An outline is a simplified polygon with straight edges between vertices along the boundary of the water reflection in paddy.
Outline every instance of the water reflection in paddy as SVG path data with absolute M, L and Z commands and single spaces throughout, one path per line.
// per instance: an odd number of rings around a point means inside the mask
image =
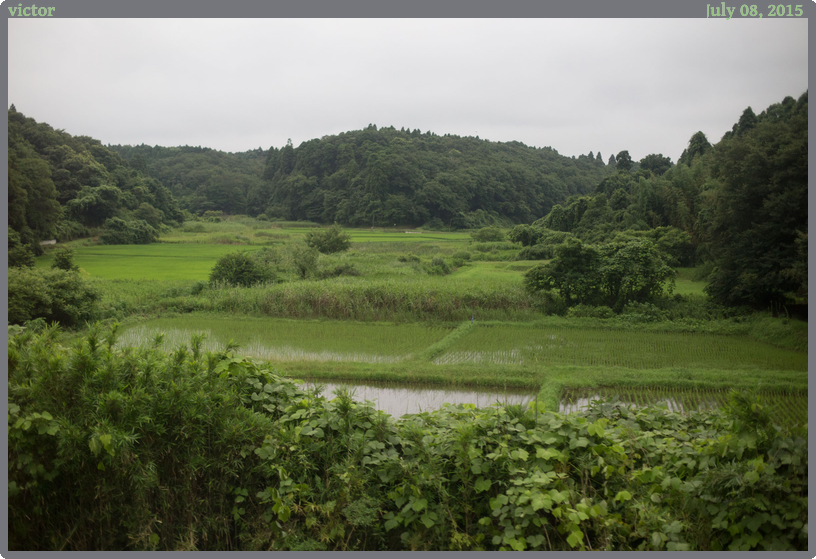
M 506 404 L 526 404 L 535 399 L 535 392 L 522 390 L 486 390 L 435 388 L 417 385 L 413 386 L 386 384 L 353 384 L 331 381 L 310 380 L 304 383 L 304 387 L 311 389 L 316 385 L 324 385 L 322 394 L 329 399 L 334 398 L 333 391 L 345 387 L 354 391 L 354 399 L 358 401 L 371 400 L 377 408 L 395 417 L 440 409 L 444 403 L 457 404 L 475 404 L 478 408 L 490 406 L 497 403 Z

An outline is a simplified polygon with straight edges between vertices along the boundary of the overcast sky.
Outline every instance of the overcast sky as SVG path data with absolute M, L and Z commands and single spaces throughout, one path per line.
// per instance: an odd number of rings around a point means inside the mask
M 72 134 L 95 137 L 105 144 L 198 145 L 234 152 L 300 142 L 376 124 L 505 141 L 516 140 L 535 147 L 550 146 L 567 156 L 600 151 L 605 159 L 626 148 L 636 161 L 650 153 L 662 153 L 676 162 L 692 134 L 701 129 L 714 144 L 749 105 L 757 113 L 788 95 L 797 98 L 808 89 L 808 19 L 547 20 L 543 19 L 286 20 L 16 19 L 8 19 L 8 100 L 26 115 Z

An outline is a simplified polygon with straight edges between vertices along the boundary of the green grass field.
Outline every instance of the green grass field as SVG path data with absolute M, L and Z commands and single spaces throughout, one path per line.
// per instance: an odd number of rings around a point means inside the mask
M 179 244 L 156 243 L 148 245 L 122 245 L 74 246 L 74 261 L 84 273 L 92 277 L 110 280 L 132 279 L 136 280 L 145 279 L 158 281 L 173 280 L 203 281 L 208 279 L 211 270 L 218 258 L 229 252 L 239 250 L 257 250 L 262 247 L 238 247 L 227 245 Z M 50 267 L 53 259 L 53 254 L 46 254 L 36 260 L 36 267 Z
M 733 387 L 759 390 L 776 398 L 790 397 L 789 409 L 800 409 L 807 390 L 807 323 L 758 318 L 741 321 L 697 319 L 684 322 L 630 325 L 608 320 L 543 318 L 540 298 L 523 289 L 524 273 L 541 262 L 514 260 L 519 248 L 509 243 L 476 243 L 468 232 L 435 232 L 361 228 L 349 230 L 352 242 L 349 252 L 319 256 L 318 268 L 352 267 L 360 275 L 326 279 L 298 280 L 287 260 L 291 244 L 301 243 L 314 224 L 261 222 L 243 217 L 219 223 L 191 222 L 162 235 L 161 242 L 150 245 L 101 246 L 85 240 L 69 243 L 75 250 L 74 260 L 93 287 L 99 291 L 110 319 L 124 321 L 120 344 L 148 344 L 160 332 L 165 334 L 164 348 L 188 344 L 193 333 L 205 333 L 204 349 L 222 350 L 231 339 L 243 346 L 238 352 L 277 363 L 289 375 L 313 379 L 527 389 L 539 390 L 539 400 L 556 410 L 564 394 L 615 395 L 640 401 L 667 390 L 678 391 L 680 401 L 691 401 L 685 391 L 715 391 L 718 395 Z M 268 249 L 277 253 L 278 283 L 250 288 L 213 287 L 205 284 L 216 260 L 227 252 Z M 674 293 L 691 297 L 701 306 L 706 297 L 696 268 L 679 268 Z M 428 275 L 431 258 L 440 256 L 452 263 L 454 253 L 463 264 L 447 276 Z M 53 255 L 49 252 L 35 261 L 38 267 L 50 267 Z M 784 421 L 795 421 L 803 415 L 793 410 Z

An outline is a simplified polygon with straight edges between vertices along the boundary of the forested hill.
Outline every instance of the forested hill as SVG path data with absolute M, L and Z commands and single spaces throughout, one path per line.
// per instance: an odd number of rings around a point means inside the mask
M 555 204 L 574 194 L 590 192 L 609 173 L 600 156 L 564 157 L 551 148 L 533 148 L 518 142 L 498 143 L 477 138 L 384 128 L 369 125 L 366 129 L 308 141 L 295 148 L 289 143 L 280 150 L 270 149 L 263 177 L 269 189 L 270 201 L 265 213 L 295 219 L 342 223 L 350 225 L 435 224 L 455 227 L 478 227 L 502 221 L 521 222 L 543 215 Z
M 158 180 L 170 190 L 184 209 L 199 215 L 207 211 L 219 211 L 229 214 L 243 214 L 255 216 L 263 212 L 268 202 L 268 189 L 264 188 L 261 178 L 268 152 L 260 148 L 242 153 L 228 153 L 204 147 L 181 146 L 175 147 L 150 146 L 142 144 L 137 146 L 111 145 L 107 146 L 121 155 L 131 166 Z
M 551 258 L 557 246 L 571 236 L 592 245 L 626 242 L 638 238 L 649 238 L 671 255 L 676 265 L 706 264 L 710 271 L 708 292 L 716 302 L 732 305 L 747 305 L 765 309 L 793 299 L 807 299 L 808 163 L 808 92 L 796 99 L 788 97 L 757 114 L 749 106 L 718 143 L 711 145 L 703 132 L 694 133 L 675 167 L 659 156 L 649 155 L 636 166 L 624 151 L 617 155 L 616 170 L 598 184 L 596 191 L 586 196 L 574 196 L 564 204 L 555 205 L 547 215 L 528 226 L 516 226 L 510 237 L 530 247 L 524 253 L 531 259 Z
M 110 146 L 134 166 L 162 182 L 190 212 L 200 214 L 208 210 L 291 219 L 350 225 L 433 225 L 449 227 L 479 227 L 492 224 L 529 221 L 547 213 L 553 204 L 564 202 L 569 195 L 590 193 L 611 170 L 604 163 L 600 153 L 565 158 L 549 147 L 533 148 L 518 142 L 500 143 L 474 138 L 369 126 L 365 129 L 311 140 L 295 147 L 291 144 L 262 153 L 258 150 L 235 154 L 191 147 Z
M 37 251 L 40 241 L 53 238 L 64 240 L 88 234 L 88 228 L 103 227 L 109 218 L 117 218 L 125 222 L 139 222 L 157 229 L 163 224 L 174 224 L 183 220 L 183 215 L 174 197 L 159 181 L 150 178 L 129 166 L 118 154 L 102 145 L 100 141 L 84 136 L 74 136 L 25 116 L 12 105 L 8 112 L 8 207 L 9 227 L 19 235 L 22 242 Z

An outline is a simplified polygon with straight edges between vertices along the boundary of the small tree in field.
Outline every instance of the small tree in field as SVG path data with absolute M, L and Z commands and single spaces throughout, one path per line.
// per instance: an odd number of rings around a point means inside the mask
M 331 227 L 324 230 L 310 231 L 306 237 L 306 244 L 324 254 L 330 254 L 345 251 L 350 247 L 350 236 L 336 223 Z
M 272 278 L 270 270 L 258 262 L 249 254 L 245 252 L 236 252 L 232 253 L 228 253 L 218 259 L 210 274 L 210 283 L 224 282 L 230 285 L 247 287 L 267 281 Z
M 72 248 L 68 247 L 62 247 L 55 250 L 54 255 L 54 259 L 51 267 L 54 269 L 59 269 L 71 272 L 76 272 L 80 270 L 73 260 L 74 252 Z
M 505 235 L 500 228 L 492 226 L 484 227 L 476 231 L 471 233 L 471 237 L 478 242 L 500 242 L 505 240 Z

